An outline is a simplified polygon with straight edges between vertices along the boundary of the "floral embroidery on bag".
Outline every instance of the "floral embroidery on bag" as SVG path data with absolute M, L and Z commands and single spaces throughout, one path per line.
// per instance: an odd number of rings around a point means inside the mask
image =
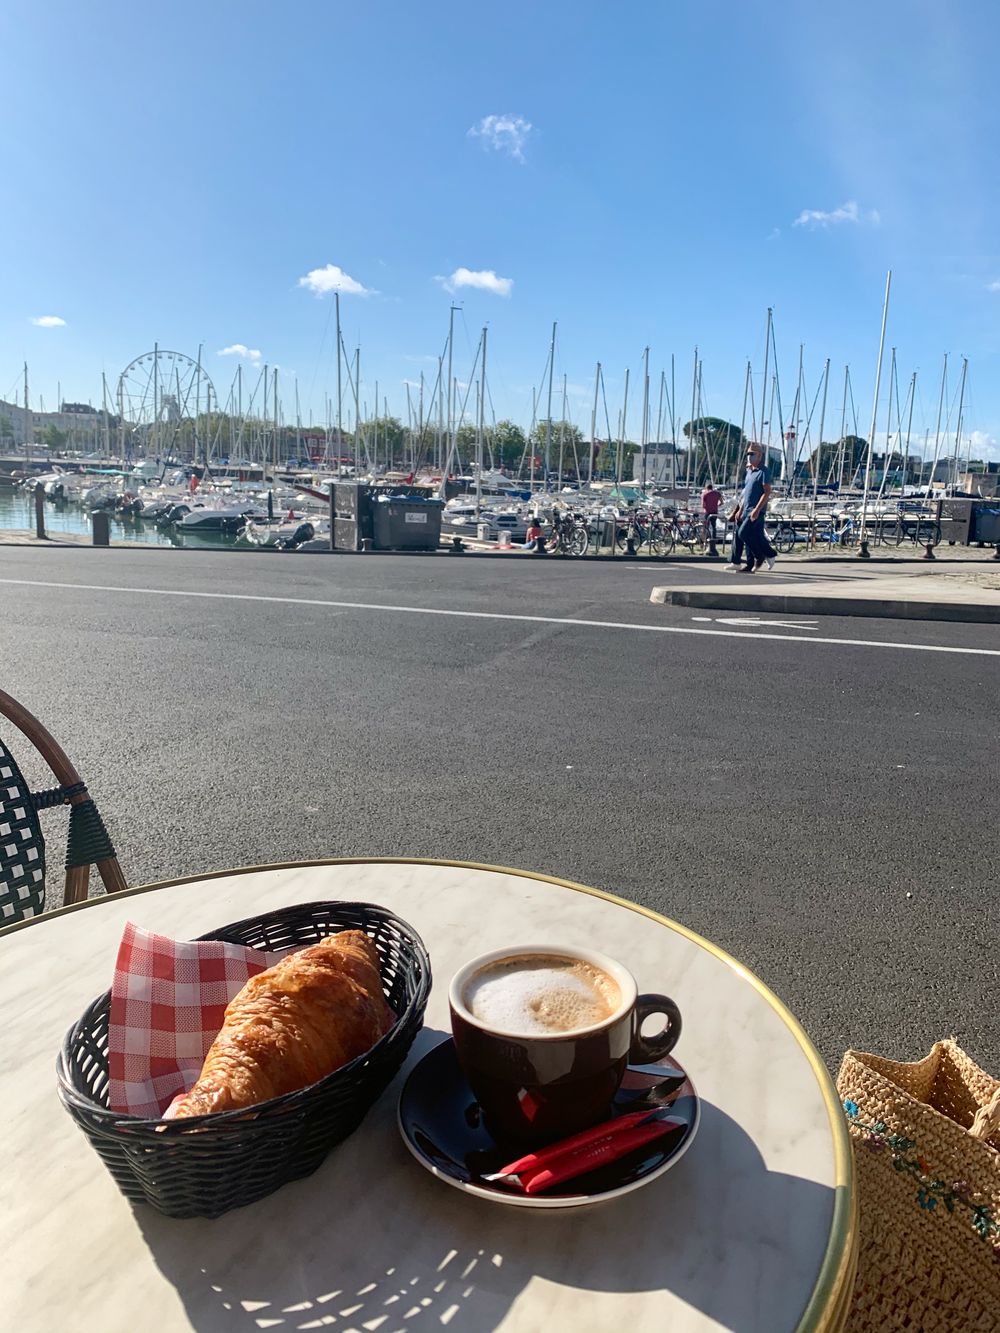
M 860 1142 L 871 1152 L 891 1151 L 893 1167 L 898 1171 L 910 1174 L 918 1185 L 915 1197 L 921 1209 L 933 1213 L 940 1203 L 948 1213 L 954 1213 L 957 1205 L 968 1211 L 971 1226 L 981 1238 L 992 1245 L 994 1261 L 1000 1264 L 1000 1224 L 990 1206 L 977 1200 L 968 1182 L 963 1180 L 951 1182 L 932 1177 L 930 1164 L 920 1155 L 908 1156 L 916 1146 L 916 1142 L 902 1135 L 889 1133 L 887 1125 L 881 1119 L 868 1124 L 860 1118 L 860 1107 L 857 1101 L 847 1097 L 843 1102 L 845 1112 L 854 1129 L 860 1132 Z

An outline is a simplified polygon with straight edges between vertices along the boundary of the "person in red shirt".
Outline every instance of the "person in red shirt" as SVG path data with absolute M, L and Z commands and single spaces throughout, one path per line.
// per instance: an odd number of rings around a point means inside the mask
M 717 538 L 717 517 L 723 497 L 721 493 L 710 480 L 705 485 L 701 498 L 702 510 L 706 517 L 706 524 L 710 542 L 714 544 Z
M 537 515 L 535 515 L 532 520 L 526 532 L 526 540 L 523 549 L 537 552 L 543 545 L 543 539 L 544 533 L 541 524 Z

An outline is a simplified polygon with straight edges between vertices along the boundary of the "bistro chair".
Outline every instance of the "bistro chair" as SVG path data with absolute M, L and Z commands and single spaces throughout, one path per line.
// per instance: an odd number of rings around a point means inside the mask
M 0 928 L 44 912 L 45 902 L 45 844 L 37 813 L 62 804 L 70 805 L 66 861 L 64 904 L 72 904 L 87 899 L 91 865 L 96 865 L 107 892 L 112 893 L 127 888 L 115 851 L 96 806 L 74 765 L 44 726 L 12 697 L 0 690 L 0 714 L 21 731 L 47 763 L 59 785 L 50 789 L 32 792 L 6 745 L 0 740 Z

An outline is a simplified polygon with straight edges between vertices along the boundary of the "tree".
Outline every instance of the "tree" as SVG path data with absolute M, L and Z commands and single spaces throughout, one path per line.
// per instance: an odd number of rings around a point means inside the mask
M 496 465 L 508 468 L 517 468 L 525 452 L 526 438 L 522 427 L 504 418 L 488 433 Z
M 696 484 L 710 475 L 714 477 L 728 474 L 732 468 L 732 461 L 749 442 L 741 428 L 721 418 L 703 416 L 683 424 L 682 433 L 691 442 L 690 449 L 693 453 L 692 481 Z M 680 451 L 684 461 L 678 460 L 678 476 L 687 475 L 687 451 Z
M 834 481 L 839 479 L 839 461 L 842 449 L 844 458 L 843 473 L 844 479 L 848 484 L 859 468 L 864 468 L 867 452 L 867 441 L 855 435 L 847 435 L 837 442 L 824 442 L 812 452 L 810 460 L 811 469 L 818 465 L 820 483 L 825 484 L 828 476 Z
M 463 424 L 456 432 L 456 446 L 459 462 L 463 467 L 472 465 L 476 459 L 476 445 L 478 433 L 477 428 L 469 424 Z M 484 460 L 486 450 L 484 446 Z
M 50 424 L 41 431 L 41 442 L 50 450 L 56 451 L 62 448 L 66 443 L 69 437 L 67 432 L 60 429 L 53 424 Z
M 360 433 L 362 441 L 367 441 L 367 448 L 374 461 L 376 455 L 379 462 L 389 465 L 405 456 L 405 431 L 399 419 L 390 416 L 377 418 L 361 423 Z
M 557 421 L 553 420 L 551 424 L 551 439 L 548 463 L 551 470 L 558 470 L 561 448 L 564 474 L 575 473 L 574 456 L 574 446 L 582 470 L 586 450 L 581 450 L 582 440 L 581 430 L 572 423 L 564 420 Z M 530 437 L 530 442 L 534 453 L 544 461 L 545 457 L 546 444 L 549 434 L 546 420 L 536 423 Z

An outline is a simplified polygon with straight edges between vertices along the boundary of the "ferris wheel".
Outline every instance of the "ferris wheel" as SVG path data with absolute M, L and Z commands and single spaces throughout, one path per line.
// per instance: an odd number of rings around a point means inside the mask
M 118 379 L 117 396 L 123 451 L 127 455 L 135 446 L 155 455 L 168 454 L 180 448 L 196 451 L 200 422 L 217 404 L 214 384 L 202 365 L 185 354 L 157 347 L 134 359 L 122 372 Z

